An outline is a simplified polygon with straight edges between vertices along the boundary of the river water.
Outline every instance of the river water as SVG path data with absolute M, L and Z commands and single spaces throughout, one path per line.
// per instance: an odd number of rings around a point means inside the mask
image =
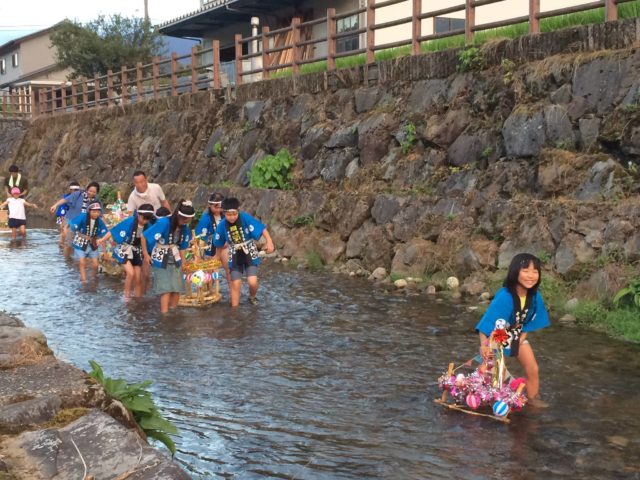
M 438 395 L 436 380 L 450 361 L 461 362 L 474 355 L 477 344 L 472 328 L 477 316 L 463 305 L 440 302 L 421 296 L 393 295 L 372 291 L 368 282 L 323 273 L 317 274 L 267 264 L 261 271 L 260 307 L 243 304 L 235 312 L 222 302 L 205 310 L 187 309 L 162 317 L 155 299 L 124 302 L 119 281 L 101 276 L 97 284 L 82 287 L 73 264 L 63 259 L 53 229 L 34 229 L 26 242 L 10 243 L 7 233 L 0 233 L 0 308 L 20 316 L 29 325 L 43 330 L 55 355 L 87 371 L 90 358 L 101 364 L 107 375 L 135 382 L 150 379 L 157 404 L 179 428 L 177 461 L 195 478 L 288 479 L 439 479 L 640 478 L 640 347 L 569 327 L 556 326 L 530 336 L 541 367 L 542 391 L 551 408 L 513 413 L 511 425 L 443 409 L 432 401 Z

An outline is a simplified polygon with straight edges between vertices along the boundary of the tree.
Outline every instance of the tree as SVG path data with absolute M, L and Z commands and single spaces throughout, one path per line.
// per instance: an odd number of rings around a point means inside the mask
M 100 16 L 95 20 L 84 25 L 68 20 L 61 23 L 51 34 L 51 41 L 57 52 L 56 60 L 59 67 L 71 69 L 70 80 L 83 76 L 91 78 L 94 74 L 105 75 L 109 69 L 119 71 L 122 65 L 132 67 L 138 62 L 149 63 L 155 55 L 159 54 L 163 47 L 161 39 L 148 20 L 137 18 L 129 18 L 118 15 L 108 17 Z

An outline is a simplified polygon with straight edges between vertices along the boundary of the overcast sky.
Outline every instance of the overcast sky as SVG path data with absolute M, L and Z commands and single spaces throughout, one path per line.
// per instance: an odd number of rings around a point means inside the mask
M 107 15 L 120 14 L 127 17 L 144 15 L 144 0 L 64 0 L 60 2 L 49 0 L 26 0 L 18 1 L 0 0 L 0 45 L 29 33 L 46 28 L 66 18 L 79 21 L 83 23 L 93 20 L 101 14 Z M 150 18 L 153 24 L 158 24 L 196 10 L 201 6 L 199 0 L 148 0 Z

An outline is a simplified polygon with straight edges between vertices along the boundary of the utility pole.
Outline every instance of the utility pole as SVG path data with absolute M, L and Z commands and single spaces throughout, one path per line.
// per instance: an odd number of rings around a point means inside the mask
M 145 21 L 149 22 L 148 2 L 148 0 L 144 0 L 144 17 Z

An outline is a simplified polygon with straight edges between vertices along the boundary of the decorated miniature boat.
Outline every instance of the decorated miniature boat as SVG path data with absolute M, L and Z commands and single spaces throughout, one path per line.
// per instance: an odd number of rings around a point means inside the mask
M 186 294 L 180 296 L 178 305 L 185 307 L 202 307 L 210 305 L 217 302 L 221 299 L 218 270 L 221 266 L 221 262 L 216 259 L 204 259 L 204 251 L 206 247 L 204 243 L 199 237 L 194 235 L 187 253 L 185 256 L 184 273 Z
M 496 327 L 488 340 L 492 355 L 482 360 L 477 369 L 472 367 L 477 357 L 456 367 L 450 362 L 447 372 L 438 379 L 438 385 L 443 394 L 435 402 L 447 408 L 473 415 L 488 417 L 506 423 L 511 422 L 508 417 L 511 412 L 522 410 L 527 402 L 527 398 L 524 394 L 525 382 L 524 378 L 512 378 L 506 368 L 503 347 L 503 343 L 508 336 L 505 320 L 497 320 Z M 469 374 L 462 373 L 462 369 L 471 370 Z

